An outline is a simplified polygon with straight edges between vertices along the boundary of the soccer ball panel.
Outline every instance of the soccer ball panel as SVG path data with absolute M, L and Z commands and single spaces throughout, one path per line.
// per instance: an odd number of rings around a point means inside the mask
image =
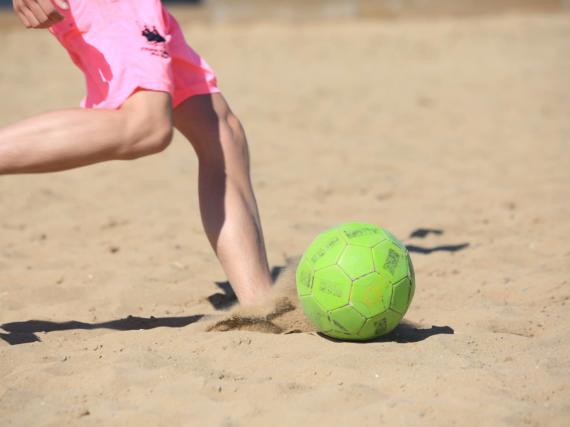
M 374 246 L 388 238 L 383 229 L 373 225 L 362 223 L 349 223 L 338 226 L 338 228 L 344 236 L 349 244 L 370 247 Z
M 316 301 L 326 310 L 332 310 L 347 305 L 349 300 L 352 284 L 351 279 L 336 265 L 315 272 L 313 280 L 313 287 L 312 294 Z
M 401 314 L 404 315 L 408 308 L 411 301 L 412 293 L 412 287 L 411 282 L 409 278 L 405 278 L 393 286 L 393 291 L 392 295 L 391 308 Z
M 350 306 L 346 306 L 329 312 L 329 320 L 332 327 L 332 332 L 338 335 L 342 338 L 350 338 L 356 336 L 365 323 L 366 319 L 356 310 Z
M 402 319 L 403 318 L 403 314 L 398 313 L 391 309 L 385 312 L 384 315 L 387 321 L 387 325 L 386 330 L 384 333 L 385 334 L 392 332 L 398 325 Z
M 407 251 L 401 249 L 399 246 L 388 240 L 376 246 L 372 249 L 373 258 L 375 270 L 381 274 L 387 274 L 392 281 L 396 282 L 401 280 L 409 275 L 409 267 Z
M 299 298 L 300 299 L 305 314 L 311 321 L 316 328 L 320 331 L 324 333 L 331 330 L 332 327 L 328 318 L 326 310 L 323 309 L 313 297 L 309 296 L 304 296 Z
M 363 339 L 370 339 L 385 335 L 393 331 L 402 319 L 402 315 L 391 310 L 388 310 L 372 318 L 367 319 L 365 324 L 359 333 L 359 336 Z
M 405 245 L 390 232 L 388 230 L 384 230 L 384 232 L 390 241 L 400 248 L 402 251 L 407 252 L 407 249 Z
M 312 266 L 309 262 L 305 262 L 303 258 L 299 264 L 296 274 L 296 279 L 298 295 L 301 297 L 302 296 L 310 295 L 312 290 L 313 284 L 313 271 Z
M 316 270 L 327 267 L 336 263 L 340 255 L 346 246 L 346 242 L 341 234 L 337 230 L 333 229 L 326 232 L 318 236 L 307 251 L 304 256 L 309 263 L 312 264 L 314 270 Z
M 353 282 L 351 297 L 351 304 L 361 313 L 368 318 L 373 317 L 387 310 L 390 306 L 392 294 L 392 289 L 391 284 L 387 277 L 374 272 Z
M 391 310 L 387 310 L 387 311 L 368 319 L 362 328 L 359 332 L 359 336 L 362 339 L 372 339 L 386 334 L 390 332 L 398 325 L 402 318 L 402 315 Z
M 374 271 L 374 267 L 371 249 L 367 247 L 348 245 L 342 253 L 338 261 L 338 264 L 346 274 L 348 274 L 353 280 L 357 278 L 361 277 Z
M 375 338 L 384 334 L 387 329 L 387 320 L 383 312 L 371 318 L 367 319 L 363 327 L 359 332 L 359 336 L 363 339 L 371 339 Z

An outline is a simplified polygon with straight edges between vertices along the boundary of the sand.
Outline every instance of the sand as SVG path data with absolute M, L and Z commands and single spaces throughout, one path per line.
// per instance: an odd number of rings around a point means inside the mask
M 277 327 L 237 331 L 232 323 L 208 333 L 211 324 L 227 318 L 232 298 L 201 230 L 196 195 L 196 162 L 189 146 L 178 135 L 172 147 L 161 155 L 127 163 L 116 162 L 64 173 L 0 178 L 0 426 L 122 425 L 277 426 L 306 425 L 463 425 L 567 426 L 570 422 L 570 244 L 570 14 L 512 14 L 456 19 L 380 21 L 376 20 L 215 25 L 183 20 L 192 43 L 218 71 L 223 90 L 248 130 L 256 186 L 272 266 L 286 287 L 292 285 L 291 267 L 316 234 L 338 223 L 356 219 L 387 227 L 410 247 L 417 274 L 417 292 L 404 324 L 387 338 L 366 344 L 332 342 L 307 329 L 297 308 L 267 319 Z M 76 105 L 83 92 L 82 78 L 48 34 L 4 26 L 0 75 L 0 126 L 44 110 Z

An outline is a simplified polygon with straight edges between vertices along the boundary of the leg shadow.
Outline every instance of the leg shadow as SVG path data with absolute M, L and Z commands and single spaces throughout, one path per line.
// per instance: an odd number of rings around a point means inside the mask
M 207 298 L 211 305 L 217 310 L 223 311 L 228 310 L 237 304 L 238 302 L 237 298 L 228 280 L 223 282 L 215 282 L 216 286 L 223 292 L 218 292 L 211 295 Z M 286 267 L 284 266 L 274 266 L 271 270 L 271 276 L 274 283 L 281 274 Z
M 0 339 L 6 342 L 11 345 L 17 345 L 30 343 L 37 342 L 42 342 L 35 334 L 31 333 L 0 333 Z
M 13 322 L 0 325 L 0 328 L 9 333 L 0 333 L 0 338 L 11 345 L 15 345 L 36 342 L 41 342 L 40 338 L 35 334 L 39 332 L 47 333 L 57 331 L 82 330 L 109 329 L 120 331 L 147 330 L 161 327 L 174 328 L 182 328 L 198 321 L 203 318 L 203 315 L 192 315 L 194 316 L 170 317 L 162 317 L 158 318 L 153 316 L 149 318 L 131 316 L 121 319 L 98 323 L 88 323 L 76 321 L 60 322 L 56 322 L 37 320 L 31 320 L 19 322 Z

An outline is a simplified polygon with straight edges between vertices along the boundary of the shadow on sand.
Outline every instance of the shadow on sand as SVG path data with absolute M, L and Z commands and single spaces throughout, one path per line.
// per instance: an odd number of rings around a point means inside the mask
M 469 243 L 461 243 L 459 244 L 451 244 L 441 245 L 433 247 L 424 247 L 416 245 L 406 244 L 407 249 L 411 253 L 416 253 L 424 255 L 428 255 L 435 252 L 447 252 L 452 253 L 460 251 L 465 249 L 469 247 Z M 444 231 L 440 229 L 422 228 L 418 228 L 410 233 L 409 239 L 423 239 L 431 235 L 435 235 L 440 236 L 444 234 Z
M 236 295 L 228 281 L 224 281 L 222 282 L 215 282 L 222 292 L 218 292 L 211 295 L 207 298 L 211 305 L 217 310 L 228 310 L 235 306 L 238 302 Z M 274 283 L 286 267 L 284 266 L 274 266 L 271 270 L 271 276 Z
M 0 338 L 11 345 L 15 345 L 36 342 L 41 342 L 40 338 L 35 334 L 41 332 L 47 333 L 57 331 L 80 330 L 111 329 L 121 331 L 147 330 L 161 327 L 176 328 L 182 328 L 198 321 L 203 318 L 203 315 L 192 315 L 194 316 L 170 317 L 163 317 L 157 318 L 152 316 L 148 318 L 131 316 L 121 319 L 98 323 L 88 323 L 76 321 L 58 322 L 35 320 L 7 323 L 0 326 L 6 333 L 0 333 Z
M 408 343 L 415 343 L 423 341 L 432 336 L 443 334 L 452 335 L 455 333 L 454 329 L 448 326 L 433 326 L 430 328 L 420 328 L 412 323 L 404 320 L 390 333 L 381 337 L 367 341 L 344 341 L 335 339 L 320 333 L 318 334 L 327 340 L 338 343 L 345 343 L 347 342 L 359 344 L 375 343 L 394 342 L 403 344 Z

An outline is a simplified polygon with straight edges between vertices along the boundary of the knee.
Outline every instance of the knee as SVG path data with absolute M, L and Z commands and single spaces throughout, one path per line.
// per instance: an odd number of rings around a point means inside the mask
M 130 160 L 158 153 L 163 151 L 169 146 L 173 136 L 173 126 L 167 121 L 141 121 L 138 126 L 134 126 L 128 131 L 129 135 L 123 139 L 124 142 L 118 148 L 118 158 L 124 160 Z
M 140 157 L 159 153 L 165 150 L 171 143 L 173 136 L 173 126 L 170 120 L 165 119 L 160 121 L 148 124 L 144 135 L 140 135 L 138 142 L 135 145 L 134 153 L 135 157 Z
M 116 158 L 123 160 L 130 160 L 158 153 L 166 149 L 169 145 L 173 136 L 173 126 L 170 112 L 168 108 L 141 108 L 124 110 L 122 123 L 124 135 L 121 139 L 122 142 L 116 147 Z
M 198 156 L 199 161 L 208 171 L 218 173 L 220 170 L 227 174 L 229 164 L 248 164 L 248 145 L 244 130 L 238 118 L 229 111 L 223 114 L 218 114 L 208 127 L 191 139 Z

